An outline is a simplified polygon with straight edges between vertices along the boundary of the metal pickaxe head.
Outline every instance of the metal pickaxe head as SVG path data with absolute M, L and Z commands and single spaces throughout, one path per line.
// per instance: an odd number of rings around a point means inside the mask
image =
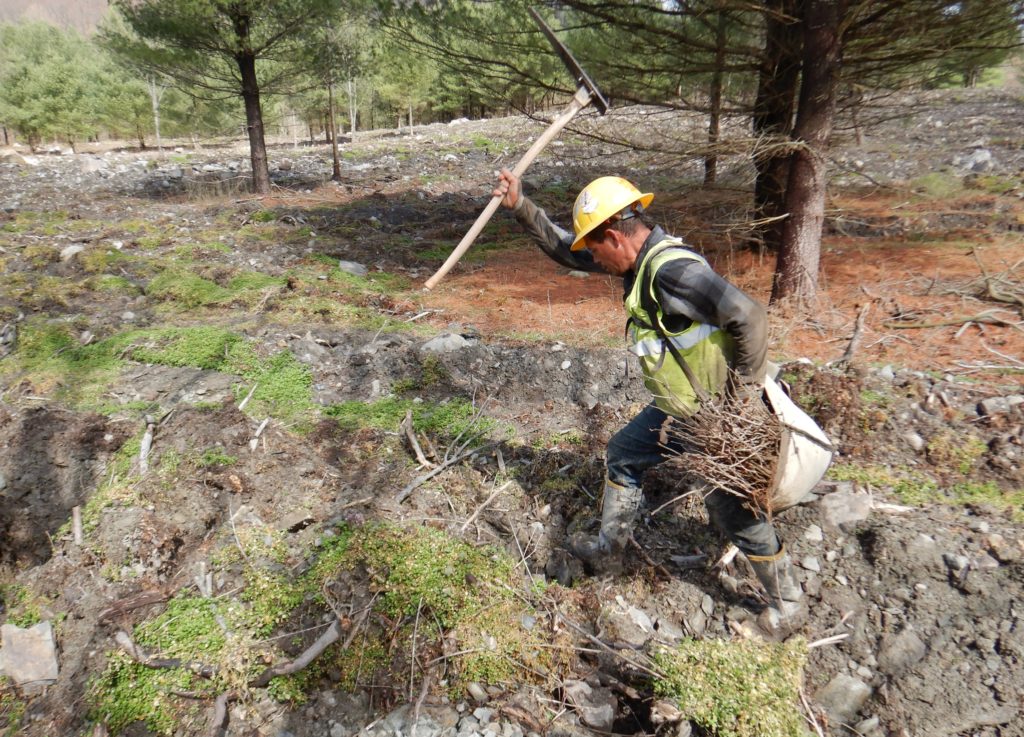
M 573 76 L 579 88 L 584 89 L 589 93 L 591 102 L 599 111 L 602 115 L 606 113 L 609 107 L 607 101 L 595 84 L 575 59 L 567 47 L 561 42 L 535 9 L 531 7 L 528 11 Z

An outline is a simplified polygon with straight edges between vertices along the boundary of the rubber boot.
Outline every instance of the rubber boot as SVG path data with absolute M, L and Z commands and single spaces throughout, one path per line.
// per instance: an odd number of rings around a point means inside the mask
M 769 606 L 758 618 L 759 625 L 770 635 L 782 638 L 793 632 L 805 622 L 807 614 L 806 604 L 803 600 L 803 591 L 790 558 L 785 548 L 781 547 L 777 554 L 770 556 L 760 556 L 748 555 L 747 557 L 767 595 Z
M 638 488 L 623 486 L 606 479 L 603 493 L 601 526 L 598 536 L 582 535 L 574 537 L 570 544 L 570 548 L 575 555 L 595 568 L 607 570 L 613 568 L 621 568 L 613 564 L 620 560 L 623 552 L 630 539 L 633 527 L 642 499 L 642 490 Z

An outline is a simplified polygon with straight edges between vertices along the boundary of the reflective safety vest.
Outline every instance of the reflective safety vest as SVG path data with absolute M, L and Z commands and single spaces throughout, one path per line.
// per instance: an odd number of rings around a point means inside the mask
M 708 265 L 704 258 L 684 248 L 681 239 L 668 237 L 650 247 L 638 267 L 632 288 L 625 299 L 625 308 L 629 317 L 627 328 L 629 350 L 639 358 L 646 385 L 653 395 L 657 406 L 670 415 L 685 416 L 693 414 L 700 405 L 699 393 L 693 387 L 665 342 L 669 340 L 686 362 L 694 376 L 707 394 L 715 394 L 724 390 L 730 366 L 736 353 L 733 337 L 713 324 L 691 322 L 673 333 L 665 326 L 663 312 L 655 293 L 655 276 L 658 270 L 668 262 L 679 259 L 689 259 Z

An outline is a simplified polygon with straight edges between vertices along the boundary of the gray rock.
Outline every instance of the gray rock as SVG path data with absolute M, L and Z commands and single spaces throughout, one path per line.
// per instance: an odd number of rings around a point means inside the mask
M 5 477 L 1 471 L 0 474 L 0 491 L 4 490 L 7 486 L 7 482 Z
M 878 373 L 879 378 L 888 381 L 893 381 L 895 378 L 895 373 L 891 365 L 886 365 L 879 370 Z
M 466 347 L 471 343 L 459 334 L 451 333 L 436 336 L 421 346 L 420 350 L 424 352 L 433 353 L 447 353 L 456 351 Z
M 1010 405 L 1007 397 L 994 397 L 985 399 L 978 403 L 977 411 L 980 415 L 991 416 L 1008 413 L 1010 410 Z
M 852 488 L 839 490 L 821 497 L 817 503 L 823 519 L 829 526 L 838 527 L 843 524 L 861 521 L 865 519 L 870 515 L 871 507 L 871 499 L 869 495 L 855 492 Z
M 330 730 L 330 737 L 345 737 L 346 731 L 343 725 L 335 723 Z
M 920 452 L 924 450 L 926 444 L 921 435 L 913 431 L 905 432 L 902 437 L 915 452 Z
M 283 159 L 278 163 L 277 167 L 279 171 L 291 171 L 293 167 L 293 162 L 289 159 Z
M 60 253 L 60 259 L 62 262 L 66 262 L 73 258 L 78 254 L 84 251 L 85 247 L 79 244 L 76 244 L 65 247 Z
M 800 566 L 806 570 L 814 572 L 820 572 L 821 568 L 817 558 L 809 555 L 810 556 L 804 556 L 800 561 Z
M 998 533 L 992 533 L 985 538 L 985 544 L 992 556 L 1002 563 L 1012 563 L 1021 559 L 1022 553 L 1020 546 L 1006 540 L 1004 536 Z
M 991 151 L 985 148 L 977 148 L 968 156 L 962 162 L 962 167 L 973 172 L 985 172 L 990 171 L 995 167 L 995 162 Z
M 470 682 L 467 686 L 467 691 L 472 698 L 479 703 L 484 703 L 488 701 L 488 695 L 485 689 L 479 684 L 475 682 Z
M 898 675 L 924 658 L 928 648 L 912 629 L 905 629 L 896 635 L 890 635 L 883 638 L 880 651 L 877 658 L 879 671 L 891 676 Z
M 565 360 L 561 362 L 560 367 L 561 370 L 566 370 L 572 366 L 572 361 L 570 360 Z
M 969 565 L 970 561 L 966 556 L 952 553 L 944 553 L 942 557 L 947 568 L 955 573 L 962 571 Z
M 872 689 L 860 679 L 844 674 L 840 674 L 835 677 L 817 694 L 816 699 L 829 716 L 830 723 L 849 723 L 872 694 Z
M 817 525 L 811 525 L 804 531 L 803 538 L 811 542 L 822 542 L 824 539 L 823 530 Z
M 55 682 L 58 676 L 58 665 L 52 627 L 48 620 L 25 629 L 7 623 L 0 627 L 0 641 L 2 641 L 3 667 L 3 674 L 8 677 L 27 694 L 34 694 Z
M 131 322 L 135 320 L 136 316 L 134 312 L 128 311 L 124 311 L 121 316 L 121 320 L 124 322 Z
M 576 708 L 583 723 L 595 729 L 603 731 L 610 731 L 613 724 L 618 702 L 611 690 L 606 688 L 593 688 L 587 683 L 583 681 L 567 680 L 564 686 L 566 697 Z
M 338 265 L 339 270 L 353 275 L 362 277 L 368 275 L 368 270 L 365 265 L 355 262 L 344 260 L 339 260 Z

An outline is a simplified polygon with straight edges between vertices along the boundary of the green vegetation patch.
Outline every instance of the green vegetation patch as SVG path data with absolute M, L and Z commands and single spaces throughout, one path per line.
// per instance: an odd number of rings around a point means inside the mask
M 73 404 L 94 408 L 110 406 L 100 401 L 102 395 L 116 379 L 127 360 L 170 366 L 210 369 L 240 375 L 245 382 L 236 389 L 243 396 L 254 384 L 256 388 L 248 406 L 250 411 L 290 421 L 311 417 L 315 409 L 312 399 L 312 377 L 309 370 L 287 350 L 265 357 L 258 355 L 253 344 L 238 334 L 221 328 L 205 326 L 133 330 L 84 346 L 74 339 L 67 323 L 29 322 L 20 329 L 18 348 L 14 354 L 0 361 L 0 378 L 9 378 L 18 373 L 31 380 L 39 393 L 57 389 L 57 395 Z
M 440 404 L 417 402 L 412 399 L 390 396 L 372 402 L 350 401 L 329 406 L 322 411 L 326 416 L 334 418 L 343 429 L 352 430 L 367 428 L 389 431 L 397 431 L 407 412 L 412 411 L 413 429 L 419 432 L 439 433 L 454 436 L 469 430 L 477 413 L 472 404 L 463 399 L 456 398 Z M 496 423 L 490 419 L 478 418 L 475 428 L 481 435 L 493 428 Z
M 115 736 L 137 721 L 159 735 L 171 735 L 184 726 L 189 732 L 204 715 L 194 711 L 195 701 L 175 696 L 174 690 L 214 695 L 232 690 L 244 701 L 251 697 L 249 683 L 271 663 L 290 658 L 278 649 L 279 639 L 264 639 L 301 612 L 318 622 L 326 607 L 327 583 L 342 575 L 366 577 L 378 611 L 401 623 L 397 630 L 379 634 L 370 629 L 344 649 L 337 643 L 301 673 L 272 680 L 269 693 L 280 699 L 300 700 L 327 668 L 337 670 L 343 683 L 355 685 L 358 672 L 370 673 L 393 657 L 407 657 L 414 635 L 421 648 L 435 647 L 441 635 L 454 640 L 460 655 L 452 658 L 458 689 L 470 680 L 492 683 L 532 678 L 549 667 L 553 656 L 540 640 L 540 627 L 526 627 L 521 622 L 536 613 L 518 594 L 521 582 L 512 559 L 497 549 L 472 547 L 438 530 L 378 524 L 354 528 L 344 527 L 325 537 L 310 567 L 300 577 L 287 573 L 295 567 L 280 532 L 261 524 L 241 524 L 211 562 L 216 566 L 244 566 L 245 588 L 239 598 L 180 595 L 169 602 L 164 612 L 134 628 L 132 639 L 159 657 L 180 659 L 181 668 L 147 669 L 120 652 L 109 654 L 106 669 L 89 688 L 90 719 L 106 721 Z M 187 667 L 191 662 L 215 668 L 212 678 L 199 678 Z M 409 672 L 403 668 L 402 683 Z
M 1024 489 L 1004 490 L 993 481 L 981 482 L 965 480 L 942 484 L 932 476 L 917 469 L 884 467 L 875 465 L 835 464 L 827 472 L 827 477 L 841 481 L 851 481 L 858 484 L 891 491 L 902 503 L 917 506 L 932 504 L 967 505 L 982 505 L 1001 511 L 1009 511 L 1014 521 L 1024 521 Z
M 686 717 L 720 737 L 806 737 L 805 721 L 798 708 L 799 694 L 806 657 L 806 642 L 798 637 L 784 644 L 765 643 L 752 640 L 725 641 L 720 639 L 685 640 L 676 647 L 655 653 L 657 668 L 664 676 L 655 682 L 655 692 L 674 701 Z
M 162 271 L 151 280 L 146 290 L 149 296 L 174 303 L 186 310 L 200 307 L 221 306 L 236 304 L 252 305 L 264 296 L 267 290 L 275 291 L 284 287 L 286 280 L 281 277 L 275 277 L 257 272 L 242 272 L 232 277 L 226 286 L 222 286 L 216 282 L 205 278 L 185 268 L 171 267 Z

